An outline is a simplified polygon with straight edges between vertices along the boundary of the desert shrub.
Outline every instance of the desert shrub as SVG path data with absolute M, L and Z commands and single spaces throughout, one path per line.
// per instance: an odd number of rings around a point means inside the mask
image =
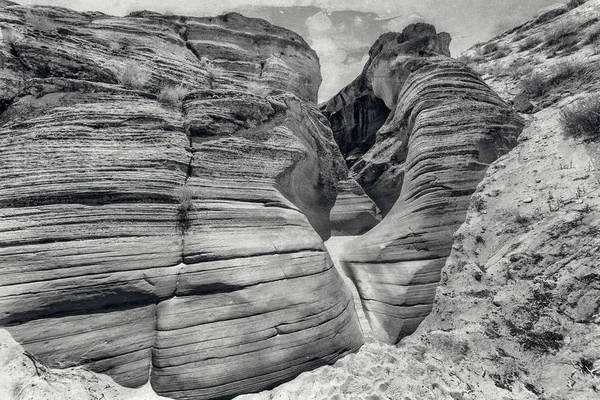
M 535 72 L 530 75 L 522 80 L 521 80 L 520 84 L 523 91 L 533 97 L 540 97 L 547 93 L 550 88 L 549 82 L 540 72 Z
M 590 32 L 589 32 L 585 41 L 584 44 L 593 44 L 595 45 L 600 43 L 600 24 L 596 24 L 598 25 L 594 25 Z
M 543 40 L 538 37 L 534 36 L 532 36 L 523 41 L 520 45 L 519 48 L 520 51 L 525 51 L 533 48 L 538 46 L 542 41 Z
M 260 84 L 256 82 L 247 82 L 246 87 L 249 92 L 254 94 L 258 96 L 265 97 L 269 95 L 272 89 L 268 87 Z
M 531 220 L 530 219 L 528 216 L 518 213 L 515 216 L 515 222 L 520 225 L 525 226 L 529 224 Z
M 25 19 L 27 24 L 35 30 L 45 33 L 51 33 L 57 31 L 57 25 L 44 15 L 38 15 L 34 14 L 28 9 L 25 15 Z
M 588 83 L 592 77 L 594 70 L 587 64 L 580 62 L 574 62 L 570 61 L 557 64 L 550 69 L 549 74 L 545 76 L 538 72 L 534 72 L 521 81 L 521 89 L 535 99 L 543 96 L 553 89 L 561 86 L 568 82 L 577 84 Z
M 14 44 L 17 40 L 17 36 L 16 35 L 12 29 L 4 28 L 0 28 L 1 35 L 4 42 L 10 45 Z
M 477 195 L 472 196 L 470 206 L 477 211 L 480 212 L 486 209 L 486 203 L 483 197 L 482 196 L 477 194 Z
M 470 56 L 466 54 L 462 54 L 454 59 L 462 63 L 467 65 L 473 61 L 473 58 Z
M 527 65 L 513 64 L 508 68 L 507 74 L 512 77 L 518 79 L 519 79 L 524 76 L 526 76 L 532 73 L 534 69 L 535 68 L 531 65 Z
M 496 77 L 505 76 L 509 74 L 507 67 L 499 63 L 495 63 L 489 67 L 487 71 L 488 74 Z
M 114 54 L 118 54 L 126 50 L 129 45 L 129 42 L 124 38 L 122 38 L 117 41 L 110 41 L 108 44 L 108 49 L 110 53 Z
M 526 38 L 526 35 L 522 32 L 518 32 L 520 33 L 515 34 L 512 40 L 513 42 L 517 42 L 522 40 Z
M 182 231 L 186 231 L 190 226 L 189 213 L 193 206 L 193 201 L 194 193 L 188 186 L 184 185 L 179 185 L 174 191 L 174 196 L 178 202 L 178 224 Z
M 577 7 L 586 3 L 588 1 L 586 0 L 571 0 L 571 1 L 567 3 L 567 9 L 573 9 Z
M 224 75 L 224 70 L 220 67 L 216 66 L 210 62 L 206 62 L 204 66 L 205 71 L 207 80 L 211 89 L 216 87 L 217 85 L 217 80 Z
M 182 99 L 187 95 L 188 91 L 186 88 L 181 85 L 177 86 L 172 86 L 166 87 L 162 89 L 158 96 L 158 100 L 162 103 L 171 105 L 177 107 L 181 107 Z
M 550 69 L 549 84 L 553 87 L 561 86 L 564 82 L 585 83 L 589 82 L 592 77 L 594 70 L 587 64 L 582 62 L 568 61 L 557 64 Z
M 600 97 L 596 97 L 584 99 L 562 109 L 560 113 L 560 120 L 564 133 L 569 136 L 591 140 L 596 140 L 600 139 Z
M 151 72 L 145 69 L 138 65 L 131 63 L 129 63 L 119 68 L 116 72 L 116 76 L 120 84 L 126 87 L 137 89 L 139 89 L 146 85 L 150 80 L 152 76 Z
M 493 42 L 485 44 L 482 48 L 481 46 L 481 54 L 484 55 L 490 54 L 495 52 L 499 50 L 501 48 L 500 47 L 497 43 Z
M 577 26 L 570 21 L 565 21 L 555 25 L 553 29 L 549 30 L 545 37 L 545 46 L 550 47 L 556 46 L 560 49 L 564 48 L 577 43 L 575 37 L 577 34 Z

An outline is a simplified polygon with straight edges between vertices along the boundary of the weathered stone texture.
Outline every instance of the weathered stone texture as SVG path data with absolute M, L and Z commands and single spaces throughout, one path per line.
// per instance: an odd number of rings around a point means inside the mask
M 436 34 L 434 26 L 417 23 L 406 28 L 403 33 L 384 34 L 372 47 L 369 61 L 361 78 L 372 94 L 383 101 L 391 112 L 384 125 L 378 129 L 373 146 L 351 166 L 351 174 L 387 216 L 371 231 L 348 244 L 342 262 L 348 274 L 357 285 L 365 309 L 376 336 L 390 342 L 396 342 L 413 331 L 430 311 L 441 270 L 451 249 L 453 233 L 464 220 L 469 199 L 491 162 L 514 146 L 522 125 L 520 118 L 468 68 L 449 57 L 447 34 Z M 323 108 L 334 115 L 349 107 L 344 100 L 334 99 Z M 338 134 L 337 139 L 344 139 L 348 135 Z M 351 118 L 350 130 L 354 126 Z
M 350 294 L 332 264 L 321 239 L 329 237 L 329 214 L 337 193 L 337 182 L 348 174 L 328 124 L 314 103 L 320 78 L 317 56 L 298 35 L 262 21 L 231 14 L 215 18 L 168 17 L 145 12 L 124 18 L 45 7 L 27 8 L 9 5 L 0 10 L 3 44 L 0 51 L 4 68 L 0 80 L 0 323 L 29 351 L 50 365 L 82 365 L 111 375 L 118 383 L 136 387 L 150 380 L 156 392 L 175 398 L 210 398 L 263 389 L 357 349 L 363 342 Z

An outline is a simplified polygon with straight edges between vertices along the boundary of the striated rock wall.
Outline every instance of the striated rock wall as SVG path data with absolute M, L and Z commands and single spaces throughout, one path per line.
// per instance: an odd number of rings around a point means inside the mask
M 337 184 L 347 173 L 328 124 L 313 102 L 320 80 L 317 56 L 298 35 L 262 21 L 231 14 L 215 18 L 168 17 L 145 12 L 118 19 L 98 13 L 77 13 L 66 9 L 7 5 L 0 10 L 3 45 L 0 49 L 4 69 L 0 79 L 0 216 L 0 322 L 23 347 L 51 366 L 83 365 L 95 371 L 108 373 L 118 383 L 135 388 L 149 381 L 157 393 L 174 398 L 212 398 L 259 390 L 289 379 L 303 371 L 331 362 L 362 345 L 362 337 L 350 294 L 332 264 L 321 239 L 329 237 L 328 217 L 337 193 Z
M 375 144 L 351 167 L 351 174 L 387 216 L 371 231 L 348 244 L 342 262 L 348 274 L 356 284 L 375 335 L 382 340 L 394 343 L 412 332 L 430 311 L 441 270 L 452 246 L 452 234 L 464 220 L 469 199 L 490 163 L 516 145 L 516 138 L 522 128 L 522 121 L 506 104 L 467 67 L 449 57 L 449 34 L 437 34 L 433 25 L 416 24 L 408 27 L 402 32 L 383 35 L 374 45 L 370 52 L 371 58 L 362 76 L 373 95 L 382 100 L 391 112 L 383 126 L 377 130 Z M 331 112 L 344 114 L 345 101 L 335 98 L 323 108 Z M 338 96 L 345 99 L 345 90 Z
M 338 195 L 334 206 L 331 211 L 330 215 L 332 235 L 360 235 L 370 230 L 380 222 L 381 218 L 378 208 L 372 200 L 367 196 L 365 192 L 354 179 L 348 179 L 338 182 Z

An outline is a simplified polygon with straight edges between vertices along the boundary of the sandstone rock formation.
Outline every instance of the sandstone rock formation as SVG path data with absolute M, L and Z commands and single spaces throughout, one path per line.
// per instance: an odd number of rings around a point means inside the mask
M 344 235 L 358 235 L 367 232 L 379 223 L 381 219 L 378 208 L 354 179 L 349 179 L 338 182 L 338 194 L 335 204 L 330 213 L 331 226 L 333 235 L 339 234 Z
M 348 131 L 338 130 L 336 137 L 345 153 L 349 156 L 352 146 L 359 148 L 373 139 L 371 122 L 378 128 L 372 147 L 356 160 L 352 160 L 351 174 L 387 216 L 373 229 L 348 245 L 342 261 L 348 274 L 357 285 L 363 304 L 375 334 L 380 339 L 394 343 L 413 331 L 430 311 L 441 270 L 450 251 L 453 233 L 464 220 L 469 199 L 490 163 L 516 145 L 516 138 L 522 127 L 521 119 L 467 67 L 449 57 L 449 34 L 437 34 L 433 25 L 416 24 L 408 27 L 401 33 L 384 34 L 373 46 L 362 76 L 323 107 L 337 127 L 342 127 L 345 116 L 349 118 Z M 370 104 L 373 111 L 357 123 L 353 113 L 353 102 Z M 383 126 L 379 127 L 385 114 L 375 97 L 383 102 L 390 112 Z
M 432 311 L 414 333 L 393 347 L 368 339 L 360 351 L 346 357 L 335 364 L 305 374 L 268 392 L 240 397 L 246 400 L 286 400 L 320 398 L 368 398 L 417 400 L 560 399 L 597 400 L 600 386 L 600 210 L 600 142 L 566 135 L 560 119 L 561 109 L 584 99 L 597 97 L 600 87 L 598 42 L 592 40 L 600 31 L 600 0 L 570 2 L 568 12 L 528 23 L 481 46 L 494 45 L 508 50 L 507 55 L 482 54 L 473 48 L 470 65 L 485 72 L 484 79 L 503 99 L 510 100 L 533 75 L 544 76 L 548 89 L 543 98 L 534 99 L 537 109 L 524 117 L 528 123 L 519 137 L 519 146 L 491 164 L 471 199 L 465 222 L 455 234 L 453 248 L 444 268 Z M 561 81 L 552 79 L 567 61 L 588 72 L 582 76 L 572 75 Z M 569 57 L 552 56 L 563 43 L 574 43 Z M 574 32 L 555 41 L 556 32 L 564 32 L 566 26 Z M 521 47 L 532 38 L 539 44 L 537 49 Z
M 18 400 L 22 399 L 41 400 L 95 400 L 99 399 L 110 400 L 168 400 L 168 398 L 156 395 L 148 384 L 141 388 L 134 389 L 121 387 L 117 384 L 107 375 L 95 373 L 80 367 L 57 369 L 52 369 L 45 366 L 32 354 L 24 350 L 12 337 L 6 330 L 0 328 L 0 398 L 8 400 Z
M 0 77 L 0 182 L 0 321 L 23 347 L 51 366 L 81 365 L 110 375 L 118 383 L 135 388 L 149 381 L 157 393 L 178 399 L 224 397 L 266 388 L 359 348 L 363 341 L 350 294 L 333 266 L 321 239 L 329 237 L 328 215 L 337 194 L 337 182 L 348 174 L 327 122 L 314 103 L 320 80 L 318 57 L 298 35 L 262 21 L 231 14 L 215 18 L 189 18 L 141 12 L 124 18 L 45 7 L 26 8 L 5 3 L 0 10 L 3 73 Z

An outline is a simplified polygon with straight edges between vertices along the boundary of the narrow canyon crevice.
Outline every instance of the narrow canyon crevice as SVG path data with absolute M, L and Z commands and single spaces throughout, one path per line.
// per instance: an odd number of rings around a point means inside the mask
M 516 145 L 516 138 L 523 127 L 523 122 L 510 107 L 467 67 L 449 57 L 450 36 L 445 33 L 438 34 L 433 26 L 420 23 L 408 26 L 402 33 L 388 33 L 379 38 L 370 51 L 370 58 L 361 76 L 320 108 L 330 118 L 339 146 L 350 161 L 350 177 L 360 184 L 381 210 L 384 219 L 363 235 L 347 243 L 340 257 L 341 266 L 355 283 L 375 337 L 393 344 L 413 332 L 431 310 L 440 272 L 451 249 L 453 232 L 464 222 L 470 196 L 483 178 L 487 165 Z M 370 109 L 371 115 L 356 117 L 356 108 Z M 352 158 L 365 147 L 369 148 L 356 159 Z

